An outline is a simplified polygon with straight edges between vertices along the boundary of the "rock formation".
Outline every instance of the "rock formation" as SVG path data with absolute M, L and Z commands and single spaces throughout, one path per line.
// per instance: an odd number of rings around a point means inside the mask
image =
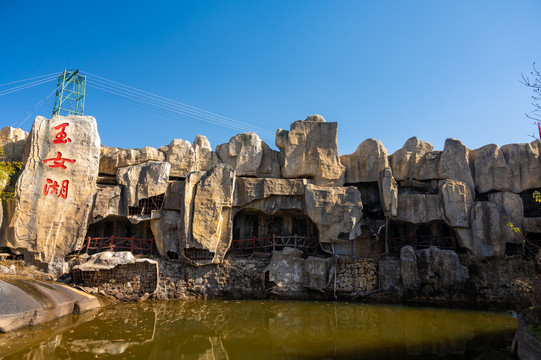
M 532 199 L 533 190 L 541 190 L 541 144 L 538 140 L 529 144 L 491 145 L 471 150 L 455 139 L 447 139 L 443 151 L 434 150 L 432 145 L 414 137 L 407 140 L 403 147 L 390 155 L 380 141 L 373 139 L 364 140 L 354 153 L 339 156 L 336 134 L 338 123 L 326 122 L 319 114 L 292 123 L 288 132 L 279 128 L 276 134 L 276 152 L 254 133 L 239 134 L 212 150 L 206 137 L 198 135 L 192 144 L 177 138 L 161 148 L 123 149 L 100 146 L 95 120 L 91 117 L 37 118 L 29 135 L 18 129 L 7 128 L 0 130 L 0 140 L 9 159 L 26 162 L 17 182 L 15 199 L 9 204 L 3 202 L 0 246 L 6 246 L 53 271 L 63 272 L 62 258 L 70 252 L 81 249 L 85 235 L 100 232 L 101 236 L 152 237 L 159 255 L 169 260 L 198 265 L 221 264 L 229 253 L 267 249 L 297 247 L 327 256 L 371 257 L 389 254 L 379 270 L 387 272 L 380 285 L 391 290 L 397 281 L 403 282 L 406 289 L 419 291 L 427 284 L 421 273 L 428 268 L 439 277 L 439 289 L 453 287 L 468 276 L 446 279 L 446 269 L 463 270 L 448 251 L 452 249 L 476 258 L 501 257 L 520 248 L 525 236 L 537 240 L 541 235 L 541 214 Z M 283 270 L 268 268 L 273 279 L 281 279 Z M 311 274 L 312 269 L 327 267 L 321 264 L 307 269 L 301 266 L 303 274 Z M 291 286 L 308 287 L 305 277 Z M 309 275 L 313 287 L 319 280 Z M 520 233 L 510 228 L 509 223 L 521 229 Z
M 17 252 L 27 253 L 32 261 L 47 265 L 52 273 L 61 273 L 65 270 L 61 264 L 65 255 L 80 248 L 86 233 L 89 214 L 92 212 L 93 194 L 98 174 L 100 142 L 95 119 L 91 117 L 71 116 L 67 118 L 56 116 L 51 119 L 37 117 L 28 138 L 29 152 L 28 159 L 16 185 L 14 202 L 16 206 L 9 225 L 8 235 L 2 242 Z

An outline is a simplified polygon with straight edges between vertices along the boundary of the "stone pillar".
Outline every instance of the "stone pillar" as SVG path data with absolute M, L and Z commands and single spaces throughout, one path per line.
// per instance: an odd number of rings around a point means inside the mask
M 98 174 L 100 151 L 100 141 L 95 118 L 88 116 L 53 116 L 51 120 L 38 116 L 33 125 L 29 137 L 29 155 L 23 171 L 16 184 L 15 197 L 16 208 L 10 223 L 8 246 L 17 251 L 25 253 L 27 262 L 33 262 L 42 267 L 47 267 L 49 272 L 57 274 L 63 272 L 63 259 L 65 255 L 81 247 L 86 233 L 88 217 L 92 207 L 93 193 Z

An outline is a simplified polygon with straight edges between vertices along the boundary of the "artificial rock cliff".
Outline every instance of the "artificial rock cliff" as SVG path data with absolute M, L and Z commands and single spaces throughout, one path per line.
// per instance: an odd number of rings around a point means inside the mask
M 435 151 L 432 145 L 413 137 L 394 153 L 390 155 L 380 141 L 372 139 L 364 140 L 353 154 L 339 156 L 336 134 L 337 123 L 327 122 L 318 114 L 293 123 L 289 130 L 276 130 L 276 152 L 253 132 L 236 135 L 213 151 L 207 139 L 199 134 L 193 143 L 179 139 L 157 149 L 149 147 L 130 150 L 101 146 L 95 119 L 88 116 L 37 118 L 29 135 L 12 127 L 0 130 L 0 139 L 9 160 L 24 161 L 25 167 L 13 187 L 15 199 L 3 203 L 0 244 L 55 273 L 65 272 L 64 256 L 82 248 L 86 237 L 118 236 L 154 239 L 156 249 L 164 259 L 199 265 L 221 264 L 229 253 L 240 250 L 233 246 L 235 241 L 274 237 L 316 240 L 316 253 L 348 256 L 354 258 L 377 258 L 387 254 L 414 259 L 415 248 L 426 249 L 431 245 L 477 258 L 500 257 L 520 246 L 524 235 L 536 242 L 541 238 L 541 215 L 531 203 L 532 192 L 541 189 L 541 142 L 500 146 L 492 144 L 471 151 L 457 139 L 447 139 L 443 151 Z M 422 286 L 405 273 L 412 272 L 422 259 L 443 259 L 456 269 L 459 279 L 467 278 L 451 254 L 426 250 L 415 262 L 402 261 L 404 281 L 412 288 Z M 509 221 L 524 231 L 517 235 L 508 225 Z M 442 276 L 445 284 L 454 282 Z

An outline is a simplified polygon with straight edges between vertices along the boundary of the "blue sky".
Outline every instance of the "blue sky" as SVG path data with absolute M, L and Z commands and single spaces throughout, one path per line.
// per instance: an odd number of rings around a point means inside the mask
M 128 1 L 63 2 L 0 0 L 0 84 L 75 68 L 274 132 L 278 128 L 288 129 L 292 122 L 316 113 L 338 123 L 338 141 L 340 154 L 352 153 L 364 139 L 373 138 L 381 140 L 390 153 L 398 150 L 409 137 L 416 136 L 441 149 L 447 137 L 459 138 L 471 149 L 490 143 L 530 142 L 536 129 L 523 114 L 531 110 L 531 90 L 520 84 L 520 74 L 529 72 L 534 61 L 541 63 L 538 17 L 541 12 L 541 0 L 503 1 L 341 1 Z M 89 86 L 86 95 L 86 114 L 96 117 L 101 138 L 105 145 L 132 148 L 166 145 L 175 137 L 191 141 L 200 133 L 207 136 L 214 148 L 239 132 L 179 115 L 151 110 Z M 55 81 L 0 97 L 0 127 L 21 121 L 33 107 L 54 89 Z M 35 115 L 50 116 L 54 102 L 51 98 L 21 126 L 28 131 Z

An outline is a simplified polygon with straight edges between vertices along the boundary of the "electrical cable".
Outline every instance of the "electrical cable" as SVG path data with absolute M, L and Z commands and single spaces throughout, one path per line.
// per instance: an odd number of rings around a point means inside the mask
M 35 77 L 22 80 L 15 81 L 2 84 L 0 84 L 0 86 L 10 85 L 11 84 L 28 81 L 40 78 L 48 77 L 53 75 L 56 77 L 61 74 L 61 72 L 57 72 L 51 74 L 43 75 Z
M 235 124 L 224 123 L 212 118 L 208 118 L 198 114 L 191 114 L 174 107 L 170 106 L 157 104 L 146 100 L 139 97 L 135 97 L 127 95 L 128 94 L 119 93 L 118 90 L 104 88 L 100 86 L 89 84 L 86 85 L 89 87 L 96 88 L 96 89 L 117 95 L 126 98 L 142 102 L 156 107 L 165 110 L 183 115 L 190 117 L 194 119 L 204 121 L 213 124 L 231 128 L 238 131 L 239 125 Z M 267 135 L 259 136 L 268 141 L 274 141 L 274 139 Z M 247 127 L 250 125 L 245 125 L 241 127 Z
M 25 84 L 20 85 L 0 92 L 0 96 L 8 95 L 8 94 L 20 91 L 25 89 L 44 84 L 51 81 L 56 79 L 56 77 L 50 77 L 52 78 L 48 78 Z
M 219 125 L 223 125 L 225 123 L 231 126 L 249 131 L 254 131 L 254 127 L 249 124 L 234 120 L 228 120 L 224 117 L 220 118 L 216 116 L 209 116 L 203 112 L 185 108 L 174 103 L 161 100 L 132 91 L 126 89 L 119 86 L 103 82 L 98 80 L 98 85 L 100 85 L 114 91 L 119 91 L 123 93 L 130 93 L 129 95 L 152 103 L 161 106 L 166 106 L 170 108 L 174 108 L 188 115 L 189 116 L 194 115 L 208 119 Z M 260 128 L 260 130 L 255 130 L 274 139 L 274 133 Z
M 20 127 L 31 115 L 37 111 L 42 104 L 46 101 L 55 93 L 56 89 L 53 89 L 50 93 L 36 104 L 31 111 L 27 113 L 26 117 L 21 121 L 20 122 L 18 121 L 12 124 L 12 127 Z
M 274 137 L 274 133 L 272 131 L 248 124 L 217 114 L 201 109 L 167 98 L 142 90 L 111 80 L 99 76 L 84 72 L 88 76 L 94 78 L 94 81 L 99 82 L 103 85 L 111 87 L 115 87 L 120 90 L 130 92 L 146 98 L 150 98 L 154 101 L 170 106 L 174 106 L 183 111 L 187 111 L 198 114 L 207 118 L 211 117 L 224 122 L 244 128 L 250 129 L 254 129 L 259 132 L 267 134 L 269 136 Z

